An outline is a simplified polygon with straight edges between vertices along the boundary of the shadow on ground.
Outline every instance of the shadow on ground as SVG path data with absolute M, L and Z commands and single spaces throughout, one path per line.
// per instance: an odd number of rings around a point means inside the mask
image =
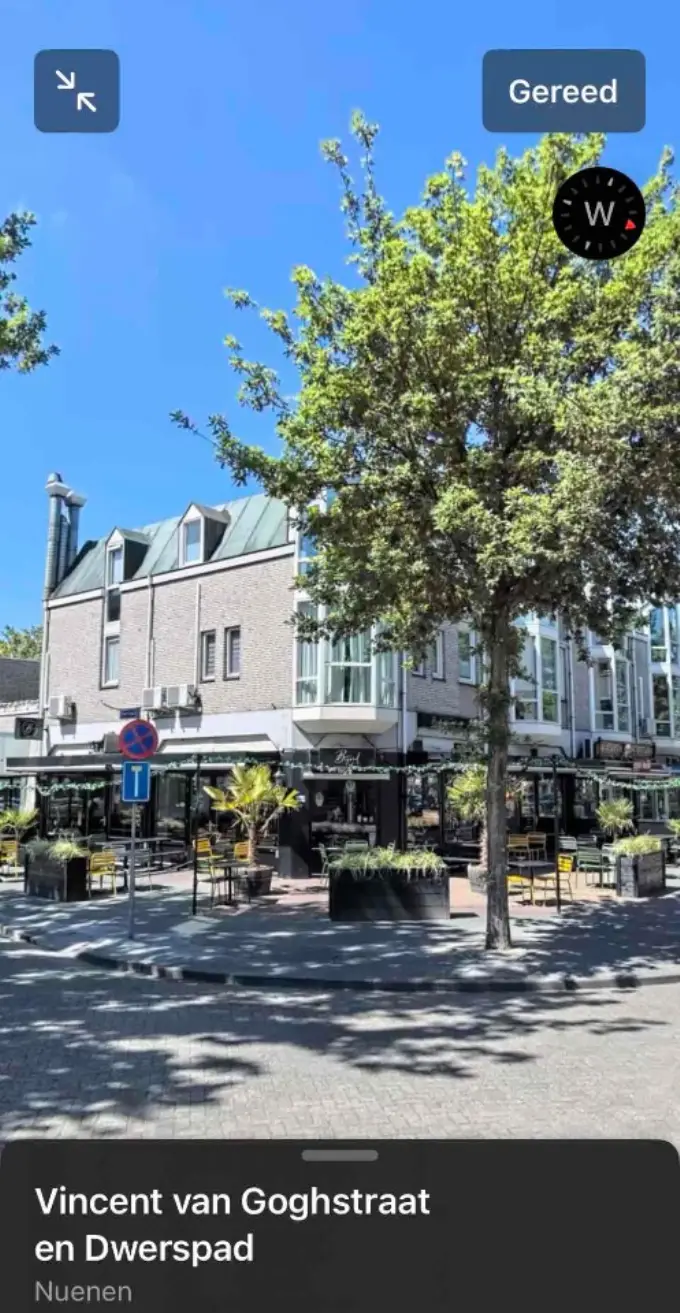
M 577 1028 L 596 1036 L 644 1033 L 667 1022 L 630 1014 L 631 994 L 593 994 L 586 1009 L 570 995 L 496 995 L 407 997 L 387 994 L 233 991 L 191 984 L 113 976 L 18 944 L 0 947 L 0 1136 L 84 1135 L 134 1136 L 147 1119 L 156 1135 L 179 1125 L 179 1134 L 203 1134 L 201 1124 L 185 1120 L 195 1110 L 223 1106 L 223 1134 L 230 1135 L 229 1110 L 260 1101 L 272 1083 L 272 1065 L 284 1070 L 290 1097 L 313 1109 L 315 1097 L 312 1056 L 323 1066 L 328 1087 L 352 1072 L 423 1077 L 423 1099 L 431 1078 L 468 1082 L 472 1093 L 476 1076 L 490 1066 L 530 1065 L 541 1088 L 539 1037 L 548 1031 L 566 1038 Z

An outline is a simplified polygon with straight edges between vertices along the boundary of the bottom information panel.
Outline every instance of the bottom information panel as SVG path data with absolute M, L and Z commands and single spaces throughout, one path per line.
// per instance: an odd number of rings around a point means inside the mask
M 675 1294 L 680 1213 L 680 1170 L 677 1151 L 665 1142 L 531 1142 L 457 1141 L 311 1142 L 262 1141 L 12 1142 L 0 1156 L 0 1276 L 3 1308 L 10 1313 L 102 1306 L 145 1313 L 270 1313 L 273 1308 L 304 1313 L 440 1313 L 484 1309 L 503 1301 L 520 1301 L 524 1307 L 571 1306 L 581 1309 L 662 1309 Z

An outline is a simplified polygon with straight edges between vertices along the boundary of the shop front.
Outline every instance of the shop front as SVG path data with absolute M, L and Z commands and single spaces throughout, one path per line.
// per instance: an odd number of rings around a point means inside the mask
M 285 754 L 282 764 L 289 786 L 297 789 L 302 802 L 300 809 L 282 816 L 279 829 L 280 867 L 282 876 L 301 877 L 321 872 L 324 851 L 336 849 L 353 842 L 375 846 L 400 845 L 403 813 L 402 794 L 404 775 L 398 770 L 399 760 L 397 754 L 378 753 L 369 749 L 352 751 L 330 749 Z

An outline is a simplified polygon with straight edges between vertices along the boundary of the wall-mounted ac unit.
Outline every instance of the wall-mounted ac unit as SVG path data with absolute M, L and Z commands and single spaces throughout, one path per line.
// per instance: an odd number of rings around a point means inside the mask
M 182 684 L 172 691 L 178 696 L 175 704 L 181 709 L 191 709 L 195 708 L 197 700 L 197 690 L 194 684 Z
M 109 732 L 104 735 L 102 742 L 102 752 L 108 755 L 116 753 L 119 751 L 118 740 L 119 737 L 117 732 Z
M 75 714 L 75 703 L 70 697 L 62 695 L 50 697 L 49 701 L 48 712 L 50 718 L 62 721 L 73 719 Z
M 164 686 L 156 686 L 156 687 L 144 689 L 142 693 L 142 711 L 154 711 L 163 708 L 166 704 L 166 690 Z

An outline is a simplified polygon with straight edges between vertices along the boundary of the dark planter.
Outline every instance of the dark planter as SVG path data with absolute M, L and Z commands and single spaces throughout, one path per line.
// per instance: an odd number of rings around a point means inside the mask
M 330 875 L 329 888 L 329 915 L 331 920 L 342 921 L 368 920 L 373 921 L 450 920 L 449 872 L 445 871 L 440 874 L 409 878 L 406 872 L 394 868 L 384 870 L 368 878 L 358 876 L 351 870 L 333 870 Z
M 640 898 L 663 892 L 666 886 L 665 871 L 665 853 L 661 851 L 637 856 L 621 856 L 617 858 L 617 892 L 620 896 Z
M 240 869 L 234 869 L 233 880 L 234 891 L 237 896 L 240 894 L 249 898 L 266 896 L 271 892 L 272 874 L 272 868 L 263 868 Z
M 66 863 L 47 856 L 31 858 L 27 853 L 25 861 L 25 891 L 30 896 L 60 902 L 85 900 L 88 896 L 87 881 L 87 857 L 70 858 Z

